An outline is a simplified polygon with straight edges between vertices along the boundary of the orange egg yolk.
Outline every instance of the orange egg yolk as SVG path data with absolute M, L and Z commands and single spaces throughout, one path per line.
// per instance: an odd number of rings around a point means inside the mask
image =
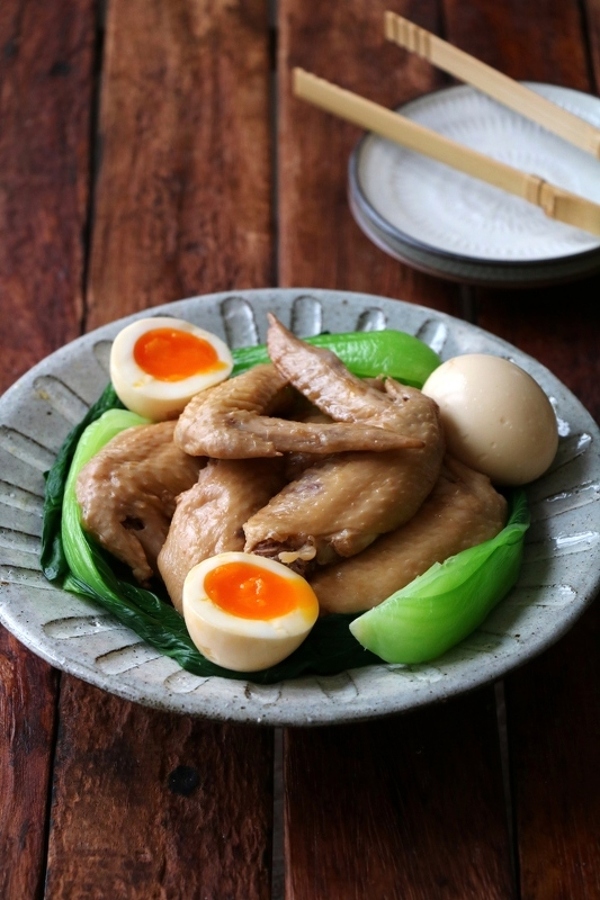
M 307 609 L 316 603 L 316 598 L 308 583 L 295 578 L 291 580 L 271 571 L 247 562 L 232 562 L 220 565 L 208 572 L 204 580 L 204 588 L 209 599 L 223 610 L 238 617 L 252 619 L 270 619 L 283 616 L 295 609 Z
M 138 366 L 145 372 L 158 380 L 174 382 L 202 373 L 206 373 L 223 369 L 226 365 L 219 357 L 215 349 L 210 342 L 191 333 L 166 327 L 160 327 L 146 332 L 136 340 L 134 351 L 134 359 Z

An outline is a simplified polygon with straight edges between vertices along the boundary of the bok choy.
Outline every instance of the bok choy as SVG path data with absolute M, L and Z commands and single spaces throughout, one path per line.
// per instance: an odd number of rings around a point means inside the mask
M 389 663 L 416 664 L 435 659 L 467 636 L 481 624 L 493 608 L 508 592 L 516 582 L 521 562 L 524 539 L 530 520 L 524 492 L 520 490 L 513 493 L 510 519 L 504 529 L 495 537 L 435 565 L 376 607 L 361 615 L 350 624 L 350 630 L 361 644 Z
M 433 569 L 368 613 L 353 615 L 331 615 L 320 618 L 306 640 L 291 656 L 274 667 L 250 675 L 224 669 L 203 658 L 189 637 L 184 621 L 159 587 L 156 592 L 141 587 L 122 571 L 122 567 L 83 530 L 75 490 L 76 478 L 84 463 L 122 429 L 148 421 L 124 409 L 110 384 L 79 425 L 68 435 L 46 480 L 41 562 L 46 578 L 65 589 L 85 597 L 111 612 L 121 622 L 162 653 L 175 659 L 183 668 L 196 674 L 248 679 L 265 684 L 307 675 L 328 675 L 386 660 L 410 663 L 431 659 L 473 630 L 516 581 L 529 516 L 523 491 L 512 493 L 508 525 L 493 541 L 465 551 Z M 405 370 L 406 381 L 421 382 L 425 368 L 436 363 L 420 356 L 416 371 Z

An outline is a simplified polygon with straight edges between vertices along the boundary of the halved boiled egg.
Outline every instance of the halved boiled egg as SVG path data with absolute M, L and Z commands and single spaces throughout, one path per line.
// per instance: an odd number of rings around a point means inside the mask
M 217 336 L 187 321 L 167 316 L 157 316 L 139 319 L 122 329 L 113 342 L 110 359 L 110 374 L 116 393 L 128 409 L 155 421 L 176 417 L 195 394 L 227 378 L 233 367 L 232 355 L 227 345 Z
M 195 645 L 206 658 L 219 665 L 240 672 L 258 671 L 276 664 L 288 656 L 304 641 L 318 618 L 319 610 L 317 597 L 306 580 L 278 561 L 232 550 L 207 559 L 193 567 L 186 577 L 183 588 L 183 613 L 188 631 Z

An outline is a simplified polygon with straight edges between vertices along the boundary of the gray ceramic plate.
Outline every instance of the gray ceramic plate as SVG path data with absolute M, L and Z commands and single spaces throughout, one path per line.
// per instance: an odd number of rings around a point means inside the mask
M 129 317 L 79 339 L 42 361 L 0 398 L 0 621 L 28 647 L 56 667 L 126 699 L 162 709 L 223 720 L 281 725 L 311 725 L 369 719 L 438 701 L 500 677 L 558 640 L 592 600 L 600 583 L 600 432 L 586 410 L 549 371 L 510 345 L 473 326 L 426 308 L 374 296 L 319 290 L 274 289 L 196 297 L 153 310 L 190 319 L 226 338 L 232 346 L 250 345 L 264 339 L 267 311 L 271 310 L 302 337 L 318 332 L 393 327 L 418 335 L 446 358 L 465 352 L 489 352 L 513 359 L 536 378 L 553 401 L 560 426 L 560 449 L 551 471 L 528 489 L 533 522 L 528 534 L 525 557 L 518 584 L 477 632 L 433 664 L 404 667 L 384 664 L 346 672 L 334 677 L 304 678 L 267 687 L 218 677 L 202 678 L 186 673 L 173 660 L 161 656 L 99 607 L 49 585 L 40 570 L 39 556 L 44 474 L 66 435 L 100 394 L 108 379 L 108 358 L 111 341 Z
M 359 143 L 350 158 L 348 191 L 351 209 L 359 226 L 380 248 L 417 269 L 458 281 L 489 285 L 526 286 L 555 283 L 600 270 L 600 239 L 588 233 L 555 221 L 529 203 L 374 134 L 367 134 Z M 467 85 L 459 85 L 427 94 L 398 109 L 405 117 L 520 170 L 536 174 L 551 183 L 598 202 L 600 198 L 600 170 L 597 159 Z M 600 125 L 600 100 L 594 96 L 559 86 L 527 83 L 531 89 L 596 126 Z

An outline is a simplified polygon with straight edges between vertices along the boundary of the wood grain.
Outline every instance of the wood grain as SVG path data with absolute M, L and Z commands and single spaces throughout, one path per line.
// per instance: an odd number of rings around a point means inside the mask
M 558 287 L 512 292 L 464 288 L 411 270 L 372 245 L 352 219 L 346 194 L 346 165 L 359 131 L 290 97 L 289 73 L 296 64 L 391 107 L 448 82 L 425 62 L 386 42 L 383 35 L 384 0 L 314 4 L 285 0 L 277 3 L 279 46 L 273 61 L 267 0 L 110 0 L 2 0 L 0 15 L 0 390 L 56 346 L 112 318 L 195 293 L 274 284 L 327 287 L 383 294 L 457 314 L 469 309 L 478 323 L 546 363 L 600 420 L 598 276 Z M 509 755 L 498 737 L 494 690 L 486 688 L 428 709 L 361 725 L 286 731 L 284 740 L 286 900 L 397 900 L 598 897 L 600 798 L 595 782 L 600 763 L 599 610 L 597 602 L 565 638 L 505 681 Z M 2 900 L 206 897 L 215 900 L 270 898 L 273 742 L 272 730 L 205 722 L 133 705 L 54 671 L 3 631 L 0 635 L 0 885 Z M 596 92 L 600 68 L 600 5 L 597 1 L 401 0 L 391 8 L 517 78 L 547 81 Z M 106 7 L 105 46 L 97 43 L 96 16 Z M 272 142 L 271 118 L 277 117 L 277 148 Z M 510 819 L 503 800 L 511 788 Z
M 272 801 L 271 779 L 272 735 L 268 729 L 210 724 L 197 719 L 153 711 L 67 678 L 62 693 L 45 898 L 104 900 L 108 897 L 157 900 L 167 897 L 209 897 L 215 900 L 266 900 L 270 895 L 269 855 Z
M 59 0 L 51 5 L 38 0 L 24 4 L 18 0 L 4 0 L 0 8 L 0 277 L 0 307 L 3 313 L 0 346 L 2 361 L 0 389 L 5 389 L 35 362 L 80 333 L 80 327 L 90 169 L 90 112 L 94 88 L 95 0 Z
M 483 0 L 470 0 L 468 6 L 459 0 L 444 0 L 445 38 L 490 65 L 519 80 L 547 81 L 553 84 L 565 85 L 584 91 L 589 88 L 586 51 L 587 42 L 582 30 L 584 24 L 578 3 L 562 3 L 555 0 L 531 0 L 525 9 L 520 0 L 507 0 L 499 5 Z
M 99 128 L 99 161 L 89 286 L 88 327 L 161 303 L 211 291 L 267 286 L 273 282 L 273 229 L 271 195 L 271 142 L 269 118 L 269 48 L 267 0 L 247 4 L 239 0 L 171 0 L 134 0 L 110 4 L 107 24 Z
M 600 792 L 588 782 L 600 763 L 600 708 L 598 646 L 600 611 L 597 601 L 568 636 L 551 650 L 507 679 L 507 717 L 510 738 L 521 897 L 599 897 L 600 848 L 596 839 L 600 822 Z M 571 389 L 597 420 L 600 416 L 600 358 L 598 352 L 600 314 L 597 303 L 599 279 L 596 275 L 572 284 L 514 292 L 481 289 L 473 292 L 477 323 L 512 342 L 541 361 Z M 533 2 L 526 11 L 516 2 L 494 6 L 480 1 L 470 4 L 470 17 L 464 17 L 464 4 L 451 2 L 448 9 L 449 37 L 469 52 L 485 52 L 487 61 L 499 66 L 512 77 L 561 84 L 585 91 L 598 90 L 589 80 L 590 64 L 585 55 L 587 36 L 575 4 Z M 600 8 L 594 3 L 587 5 L 591 34 L 600 34 Z M 594 67 L 598 71 L 597 43 Z M 544 19 L 543 30 L 535 23 Z
M 473 292 L 478 323 L 483 327 L 500 335 L 547 366 L 581 401 L 596 421 L 600 421 L 600 397 L 597 386 L 600 375 L 600 360 L 597 337 L 600 333 L 600 310 L 597 299 L 599 278 L 595 276 L 571 284 L 513 292 L 482 290 Z
M 58 0 L 54 3 L 4 0 L 0 7 L 0 250 L 0 390 L 4 390 L 38 360 L 80 333 L 80 326 L 90 168 L 90 112 L 94 89 L 96 4 L 91 0 Z M 55 716 L 56 672 L 1 629 L 0 636 L 0 894 L 4 900 L 42 897 L 45 868 L 46 838 Z
M 460 289 L 407 268 L 374 247 L 359 229 L 350 213 L 347 196 L 346 175 L 349 156 L 361 134 L 360 130 L 292 96 L 290 73 L 296 65 L 388 107 L 396 106 L 443 83 L 443 77 L 424 62 L 389 44 L 384 37 L 385 0 L 351 0 L 342 4 L 320 4 L 316 9 L 298 0 L 284 0 L 279 5 L 278 107 L 279 115 L 279 281 L 281 285 L 332 287 L 395 297 L 455 313 L 460 311 Z M 413 12 L 423 26 L 434 27 L 438 20 L 437 3 L 404 4 L 406 16 Z
M 5 900 L 41 897 L 45 870 L 46 832 L 51 774 L 56 673 L 40 659 L 26 652 L 16 639 L 1 628 L 0 638 L 0 772 L 0 896 Z
M 497 752 L 495 712 L 491 694 L 484 692 L 430 709 L 359 726 L 342 726 L 311 731 L 288 730 L 285 749 L 287 886 L 289 900 L 363 900 L 377 896 L 389 900 L 427 900 L 439 896 L 451 898 L 507 898 L 511 891 L 508 835 L 503 814 L 503 796 Z
M 508 722 L 511 746 L 522 897 L 569 897 L 594 898 L 600 896 L 600 848 L 597 835 L 600 824 L 600 791 L 592 773 L 600 771 L 600 664 L 597 657 L 600 635 L 600 607 L 597 601 L 564 639 L 521 672 L 507 680 Z
M 86 327 L 187 295 L 268 282 L 274 257 L 270 200 L 271 148 L 269 143 L 268 40 L 266 4 L 219 2 L 136 0 L 109 4 L 101 91 L 99 166 L 95 193 L 86 312 Z M 188 896 L 264 900 L 270 895 L 272 733 L 268 730 L 222 726 L 134 706 L 65 676 L 61 693 L 46 898 L 155 898 Z
M 286 898 L 320 900 L 361 900 L 373 897 L 399 898 L 464 897 L 508 897 L 511 890 L 511 868 L 497 739 L 493 717 L 493 694 L 483 691 L 473 698 L 378 724 L 312 732 L 288 731 L 285 743 Z M 377 249 L 359 232 L 348 209 L 345 178 L 347 160 L 358 133 L 350 127 L 289 97 L 289 71 L 297 65 L 390 107 L 441 84 L 438 75 L 401 49 L 386 46 L 383 36 L 384 3 L 321 4 L 317 10 L 294 0 L 280 2 L 280 189 L 279 193 L 280 247 L 280 279 L 283 284 L 318 284 L 394 296 L 458 314 L 461 308 L 459 287 L 413 272 Z M 428 28 L 440 24 L 435 3 L 394 7 Z M 478 840 L 484 824 L 489 839 Z
M 590 74 L 594 81 L 596 88 L 600 81 L 600 5 L 598 0 L 585 0 L 583 6 L 585 17 L 586 44 L 589 48 L 590 59 L 589 63 L 590 69 Z

